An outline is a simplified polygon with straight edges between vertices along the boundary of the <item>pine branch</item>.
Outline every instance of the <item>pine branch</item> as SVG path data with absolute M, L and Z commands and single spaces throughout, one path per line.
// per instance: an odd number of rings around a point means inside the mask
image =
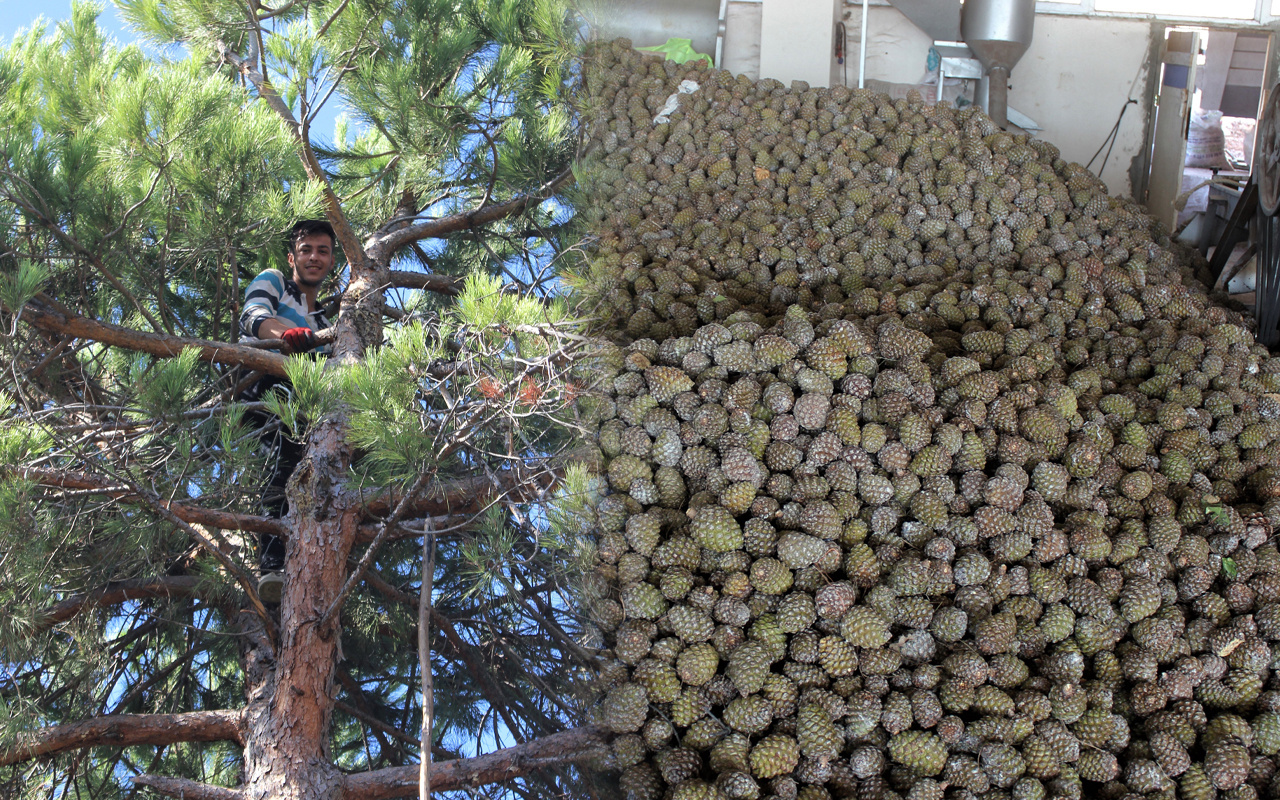
M 152 326 L 157 331 L 164 331 L 163 327 L 122 281 L 103 264 L 97 253 L 86 247 L 64 230 L 55 220 L 55 216 L 45 203 L 44 199 L 32 185 L 23 177 L 8 170 L 2 170 L 2 174 L 25 185 L 41 207 L 37 208 L 23 198 L 10 192 L 3 193 L 9 200 L 23 209 L 31 216 L 39 220 L 43 227 L 56 238 L 96 267 L 99 271 L 134 307 Z M 163 171 L 163 166 L 158 173 L 147 196 L 149 199 Z M 121 223 L 122 228 L 130 213 L 139 206 L 141 202 L 126 212 Z M 108 240 L 116 234 L 120 228 L 106 235 L 103 240 Z
M 485 700 L 503 719 L 508 729 L 519 742 L 525 741 L 511 713 L 508 699 L 504 697 L 500 687 L 485 670 L 481 664 L 483 657 L 475 652 L 475 648 L 459 635 L 452 621 L 435 608 L 430 607 L 430 619 L 440 630 L 449 646 L 452 656 L 461 661 Z M 419 609 L 421 594 L 415 595 L 400 591 L 383 579 L 375 569 L 365 572 L 364 579 L 373 589 L 413 610 Z
M 591 448 L 579 448 L 561 454 L 533 467 L 522 467 L 501 472 L 493 479 L 486 476 L 463 478 L 426 486 L 405 513 L 438 515 L 479 513 L 498 497 L 506 497 L 513 502 L 528 502 L 542 497 L 559 483 L 566 465 L 580 460 L 595 465 L 599 454 Z M 392 493 L 367 498 L 364 502 L 364 512 L 366 516 L 386 515 L 399 501 L 399 497 Z
M 27 633 L 31 635 L 48 629 L 74 617 L 87 607 L 103 607 L 131 600 L 151 598 L 177 598 L 198 596 L 203 579 L 193 576 L 166 576 L 144 580 L 112 582 L 99 589 L 69 597 L 50 607 L 37 617 L 36 625 Z
M 211 526 L 208 531 L 194 528 L 191 523 L 178 515 L 172 507 L 174 503 L 144 490 L 125 479 L 125 486 L 114 486 L 93 477 L 72 473 L 75 477 L 93 484 L 87 488 L 111 496 L 117 493 L 150 509 L 159 516 L 166 519 L 186 532 L 207 552 L 239 583 L 260 616 L 271 637 L 275 641 L 275 624 L 256 594 L 256 584 L 245 571 L 229 556 L 233 549 L 216 531 L 217 525 Z M 19 468 L 12 471 L 20 476 L 47 471 L 25 468 Z M 206 513 L 256 520 L 262 519 L 221 512 L 210 512 L 204 509 L 199 510 Z M 68 482 L 73 479 L 65 474 L 54 474 Z
M 392 270 L 390 274 L 393 287 L 419 289 L 433 292 L 448 296 L 457 296 L 460 292 L 463 281 L 455 277 L 437 274 L 420 273 L 398 270 Z
M 160 500 L 160 504 L 175 516 L 187 523 L 198 524 L 220 529 L 272 534 L 284 538 L 289 535 L 289 528 L 280 520 L 268 517 L 213 510 L 190 504 Z M 26 467 L 15 467 L 0 472 L 47 486 L 82 491 L 97 492 L 113 499 L 146 505 L 147 501 L 127 487 L 113 484 L 103 479 L 82 472 Z
M 450 234 L 471 229 L 519 214 L 554 195 L 574 179 L 571 169 L 565 170 L 536 190 L 497 204 L 486 206 L 391 231 L 382 231 L 371 236 L 367 248 L 371 258 L 380 263 L 388 263 L 391 257 L 401 249 L 414 242 L 430 238 L 440 238 Z
M 335 701 L 335 709 L 340 710 L 392 737 L 401 743 L 416 747 L 419 743 L 416 738 L 381 720 L 376 714 L 377 710 L 360 683 L 344 670 L 338 670 L 337 677 L 354 705 L 339 700 Z M 453 758 L 458 758 L 457 754 L 449 754 Z
M 537 770 L 586 761 L 603 755 L 609 736 L 605 728 L 597 725 L 557 733 L 516 746 L 473 758 L 433 763 L 431 792 L 437 793 L 475 787 L 510 780 Z M 415 765 L 390 768 L 347 776 L 344 796 L 350 800 L 382 800 L 415 796 L 418 788 L 419 767 Z
M 521 730 L 512 717 L 505 701 L 500 696 L 500 687 L 496 686 L 490 675 L 483 670 L 477 661 L 473 648 L 460 637 L 451 621 L 433 607 L 432 616 L 476 683 L 487 701 L 502 717 L 512 735 L 519 741 L 523 741 Z
M 322 184 L 329 222 L 334 226 L 338 241 L 347 257 L 348 261 L 354 265 L 363 260 L 364 250 L 349 223 L 316 155 L 305 135 L 304 125 L 297 120 L 289 107 L 266 76 L 219 39 L 216 43 L 218 55 L 237 70 L 255 89 L 262 100 L 288 125 L 300 147 L 300 159 L 309 178 Z
M 285 356 L 245 345 L 173 336 L 164 334 L 140 331 L 94 320 L 65 311 L 57 310 L 40 295 L 21 309 L 21 318 L 37 329 L 56 334 L 91 340 L 165 358 L 177 357 L 187 347 L 199 348 L 201 360 L 232 366 L 240 366 L 278 376 L 284 377 Z
M 131 779 L 135 786 L 143 786 L 160 795 L 188 800 L 245 800 L 244 791 L 215 786 L 187 779 L 148 775 L 135 776 Z
M 40 757 L 87 747 L 126 747 L 140 745 L 165 745 L 180 742 L 201 742 L 232 741 L 243 745 L 240 710 L 215 710 L 168 714 L 111 715 L 67 724 L 47 727 L 19 734 L 16 743 L 0 750 L 0 766 L 7 766 Z
M 383 521 L 379 531 L 361 559 L 355 571 L 350 574 L 322 617 L 319 625 L 321 630 L 326 630 L 340 611 L 343 602 L 359 581 L 371 564 L 379 548 L 389 533 L 394 530 L 420 489 L 427 483 L 427 475 L 423 474 L 418 476 L 414 484 L 397 505 L 390 518 Z

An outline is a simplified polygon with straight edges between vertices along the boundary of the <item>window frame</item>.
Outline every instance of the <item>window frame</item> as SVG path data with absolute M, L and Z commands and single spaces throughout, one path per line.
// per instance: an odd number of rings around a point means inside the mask
M 1280 0 L 1254 0 L 1254 12 L 1251 18 L 1211 16 L 1182 16 L 1158 13 L 1103 11 L 1096 9 L 1097 0 L 1081 0 L 1074 2 L 1067 0 L 1040 0 L 1036 5 L 1036 14 L 1068 16 L 1087 16 L 1095 18 L 1111 18 L 1195 25 L 1251 27 L 1270 27 L 1280 16 L 1272 12 L 1280 12 Z

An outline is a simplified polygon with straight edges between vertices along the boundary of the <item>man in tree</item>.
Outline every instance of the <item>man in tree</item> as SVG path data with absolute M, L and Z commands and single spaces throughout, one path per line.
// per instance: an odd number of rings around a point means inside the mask
M 0 798 L 168 796 L 196 800 L 364 800 L 433 794 L 442 800 L 587 797 L 576 764 L 600 754 L 605 732 L 586 724 L 576 684 L 594 668 L 593 637 L 575 608 L 577 531 L 550 525 L 561 487 L 590 484 L 573 462 L 571 397 L 592 378 L 575 362 L 581 312 L 557 296 L 558 267 L 581 250 L 570 187 L 578 122 L 568 105 L 575 24 L 553 0 L 394 0 L 378 3 L 313 0 L 266 5 L 245 0 L 141 0 L 120 5 L 149 41 L 190 53 L 184 61 L 112 44 L 95 25 L 96 7 L 75 3 L 71 22 L 0 49 L 0 266 L 0 701 Z M 348 272 L 328 359 L 305 359 L 236 343 L 241 299 L 283 229 L 310 217 L 330 222 Z M 253 409 L 268 409 L 305 450 L 286 487 L 289 511 L 283 519 L 261 514 L 259 439 L 234 391 L 236 370 L 288 377 L 292 393 L 268 392 Z M 264 532 L 288 541 L 282 603 L 269 609 L 257 594 L 255 543 Z M 317 141 L 318 112 L 340 99 L 352 121 Z M 327 257 L 295 254 L 299 293 L 328 269 Z M 287 333 L 262 323 L 259 338 Z
M 287 355 L 307 352 L 317 348 L 316 334 L 332 324 L 318 304 L 318 290 L 334 265 L 336 238 L 332 227 L 328 222 L 320 220 L 304 220 L 295 224 L 289 233 L 287 258 L 292 277 L 285 277 L 279 269 L 268 269 L 259 274 L 247 288 L 245 305 L 240 317 L 242 342 L 276 338 L 283 340 L 286 345 L 280 350 Z M 256 400 L 266 388 L 259 382 L 246 396 Z M 317 352 L 328 354 L 328 346 L 321 346 Z
M 333 267 L 336 239 L 332 226 L 324 220 L 304 220 L 295 224 L 287 236 L 287 257 L 291 278 L 274 268 L 263 271 L 248 286 L 240 319 L 241 341 L 254 342 L 269 339 L 282 339 L 281 353 L 289 354 L 313 352 L 325 355 L 330 351 L 327 345 L 318 346 L 317 333 L 332 325 L 318 301 L 319 288 Z M 287 505 L 285 486 L 303 453 L 302 444 L 286 436 L 267 414 L 255 412 L 252 418 L 264 426 L 263 441 L 267 448 L 272 472 L 262 496 L 263 511 L 275 518 L 282 518 Z M 282 595 L 285 542 L 273 534 L 263 533 L 260 538 L 258 595 L 265 603 L 278 604 Z M 288 384 L 275 376 L 267 375 L 255 382 L 242 396 L 243 401 L 258 401 L 272 388 Z

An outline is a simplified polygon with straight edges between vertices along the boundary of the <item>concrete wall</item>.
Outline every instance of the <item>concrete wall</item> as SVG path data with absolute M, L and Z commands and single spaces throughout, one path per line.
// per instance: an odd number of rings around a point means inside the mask
M 1058 146 L 1068 160 L 1086 163 L 1106 138 L 1127 98 L 1132 97 L 1140 102 L 1127 108 L 1111 156 L 1102 175 L 1113 195 L 1132 195 L 1128 171 L 1131 160 L 1144 147 L 1146 110 L 1142 105 L 1146 86 L 1150 23 L 1140 20 L 1041 15 L 1036 17 L 1033 43 L 1012 73 L 1008 104 L 1037 121 L 1044 130 L 1038 135 Z M 893 7 L 872 5 L 869 9 L 866 78 L 897 83 L 916 84 L 927 76 L 926 61 L 932 39 Z M 761 4 L 729 0 L 724 67 L 756 78 L 773 76 L 760 75 L 759 44 Z M 861 5 L 846 5 L 843 14 L 847 36 L 845 77 L 849 86 L 857 86 L 861 16 Z M 833 82 L 841 83 L 839 72 Z

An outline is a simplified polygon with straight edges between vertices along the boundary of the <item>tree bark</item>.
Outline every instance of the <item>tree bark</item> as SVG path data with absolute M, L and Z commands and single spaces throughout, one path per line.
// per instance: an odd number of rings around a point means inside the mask
M 291 512 L 285 519 L 293 531 L 287 542 L 284 591 L 281 606 L 281 638 L 273 664 L 260 644 L 249 653 L 250 701 L 245 736 L 243 792 L 246 800 L 337 800 L 342 797 L 343 775 L 330 761 L 329 728 L 335 700 L 336 665 L 342 657 L 338 621 L 322 626 L 321 617 L 336 597 L 345 576 L 347 559 L 359 528 L 360 507 L 342 487 L 352 455 L 342 436 L 346 421 L 339 416 L 319 421 L 309 436 L 306 454 L 287 485 Z

